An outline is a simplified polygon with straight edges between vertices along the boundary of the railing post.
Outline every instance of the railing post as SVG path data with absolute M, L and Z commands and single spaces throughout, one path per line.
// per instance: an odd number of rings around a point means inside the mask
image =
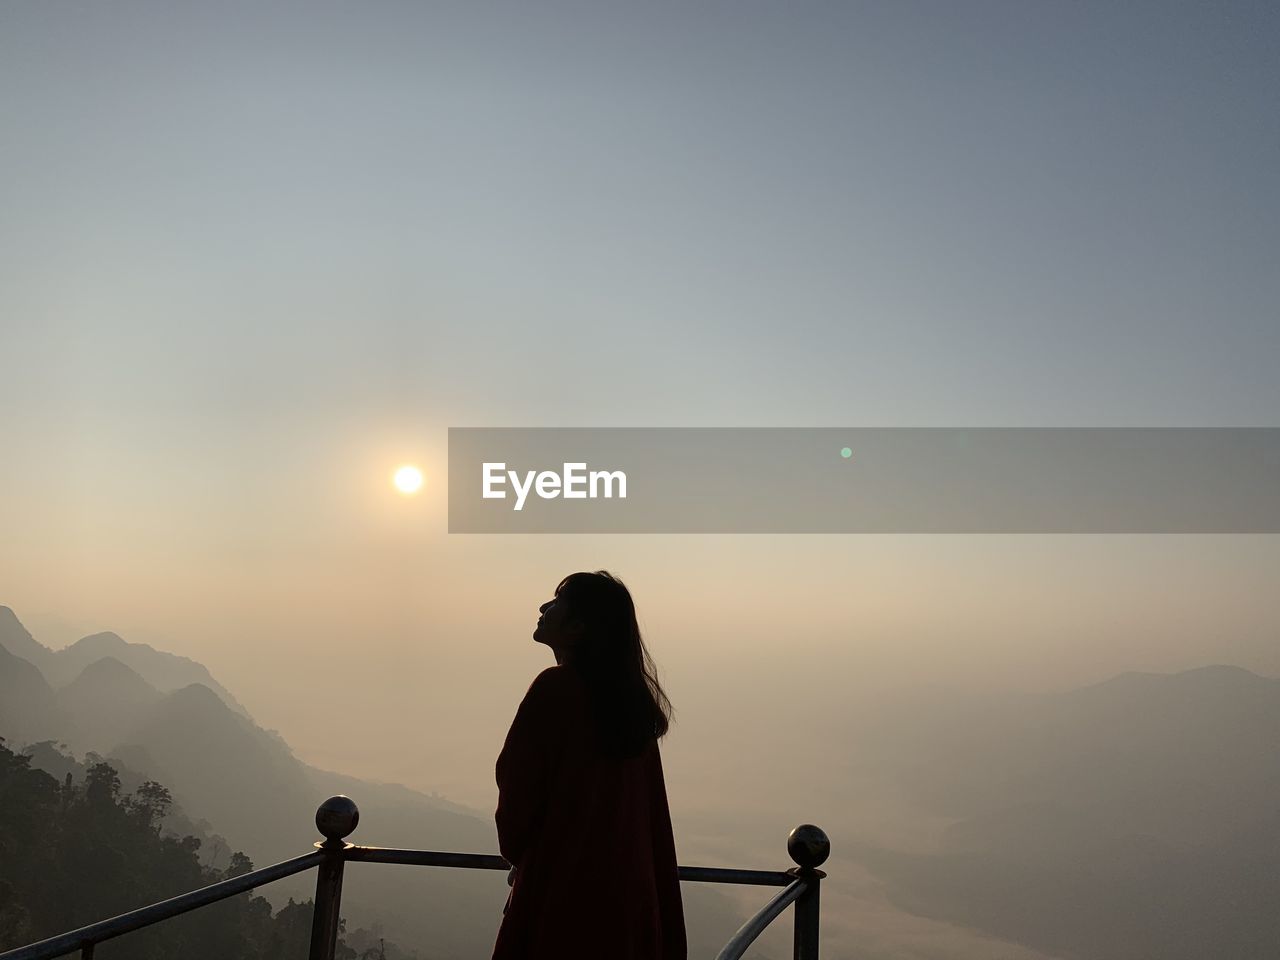
M 792 831 L 787 840 L 788 853 L 798 866 L 789 872 L 808 881 L 808 886 L 795 903 L 793 960 L 819 960 L 820 881 L 826 874 L 817 868 L 828 859 L 831 843 L 823 830 L 811 824 L 802 824 Z
M 326 840 L 314 845 L 326 854 L 318 868 L 309 960 L 334 960 L 339 924 L 341 893 L 346 844 L 343 839 L 354 831 L 359 821 L 359 811 L 353 801 L 341 794 L 327 799 L 317 810 L 315 820 L 317 827 Z

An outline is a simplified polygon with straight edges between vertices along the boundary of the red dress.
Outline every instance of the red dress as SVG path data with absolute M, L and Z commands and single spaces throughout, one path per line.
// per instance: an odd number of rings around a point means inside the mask
M 637 759 L 614 759 L 603 756 L 595 741 L 584 681 L 571 666 L 548 667 L 535 678 L 517 712 L 496 765 L 499 800 L 496 816 L 500 852 L 517 868 L 492 956 L 499 960 L 687 960 L 686 936 L 671 823 L 659 750 L 654 740 Z

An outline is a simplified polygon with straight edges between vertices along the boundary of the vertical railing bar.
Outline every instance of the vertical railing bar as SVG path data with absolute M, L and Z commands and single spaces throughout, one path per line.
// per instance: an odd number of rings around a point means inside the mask
M 327 839 L 316 846 L 325 855 L 318 868 L 315 897 L 313 904 L 313 918 L 309 960 L 334 960 L 340 923 L 341 892 L 346 849 L 353 845 L 344 842 L 344 838 L 354 831 L 359 821 L 359 812 L 353 801 L 341 795 L 327 799 L 316 812 L 316 826 Z
M 813 871 L 808 885 L 794 905 L 794 939 L 793 950 L 794 960 L 819 960 L 819 930 L 821 871 Z
M 804 890 L 794 904 L 793 960 L 819 960 L 820 902 L 821 880 L 826 874 L 817 868 L 829 858 L 831 842 L 820 828 L 810 824 L 801 824 L 792 831 L 787 842 L 788 852 L 797 866 L 788 873 L 808 881 Z
M 328 849 L 328 854 L 318 867 L 310 951 L 309 960 L 334 960 L 337 942 L 344 861 L 340 847 Z M 323 851 L 328 845 L 320 845 Z

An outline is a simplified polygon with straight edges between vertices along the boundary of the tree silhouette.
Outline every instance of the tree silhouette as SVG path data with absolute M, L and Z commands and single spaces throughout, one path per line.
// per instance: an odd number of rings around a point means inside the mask
M 30 765 L 31 757 L 10 751 L 0 736 L 0 807 L 6 814 L 6 829 L 0 832 L 0 952 L 254 870 L 253 862 L 242 851 L 235 851 L 223 872 L 199 863 L 200 838 L 162 836 L 160 823 L 174 804 L 169 790 L 156 781 L 146 781 L 134 793 L 121 796 L 119 773 L 98 755 L 90 755 L 83 783 L 77 786 L 69 773 L 63 782 Z M 95 955 L 103 960 L 166 960 L 178 956 L 198 960 L 262 960 L 307 955 L 314 904 L 292 900 L 273 915 L 270 902 L 250 891 L 99 945 Z M 356 952 L 340 940 L 336 956 L 341 960 L 355 960 Z

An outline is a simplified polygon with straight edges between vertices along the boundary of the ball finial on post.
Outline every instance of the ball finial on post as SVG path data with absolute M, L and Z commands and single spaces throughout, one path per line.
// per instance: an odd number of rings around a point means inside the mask
M 791 831 L 787 843 L 788 854 L 801 869 L 808 870 L 815 869 L 828 859 L 830 852 L 830 842 L 823 829 L 811 824 L 801 824 Z
M 359 811 L 354 801 L 344 795 L 338 795 L 329 798 L 320 805 L 316 812 L 315 819 L 317 828 L 329 844 L 340 845 L 346 837 L 356 829 L 359 821 Z

